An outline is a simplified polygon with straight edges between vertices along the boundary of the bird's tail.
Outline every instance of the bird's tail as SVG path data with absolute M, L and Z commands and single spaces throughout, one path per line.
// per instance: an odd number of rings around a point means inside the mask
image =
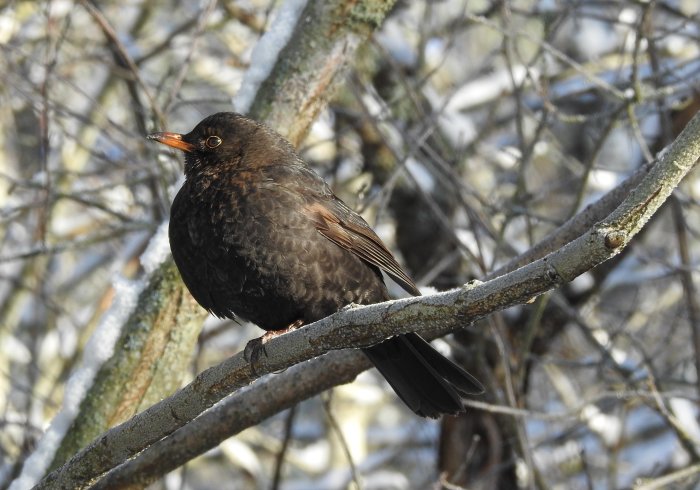
M 477 379 L 442 355 L 416 333 L 411 333 L 391 338 L 381 343 L 363 350 L 368 357 L 386 379 L 403 402 L 419 416 L 436 418 L 443 414 L 454 414 L 465 411 L 459 395 L 472 395 L 484 393 L 484 387 Z

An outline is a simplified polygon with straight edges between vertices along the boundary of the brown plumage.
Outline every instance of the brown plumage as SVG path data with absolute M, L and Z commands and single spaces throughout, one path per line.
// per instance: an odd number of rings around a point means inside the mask
M 169 233 L 173 257 L 186 285 L 196 300 L 214 315 L 231 318 L 235 316 L 251 321 L 267 331 L 276 331 L 318 320 L 335 312 L 350 303 L 369 304 L 388 300 L 389 296 L 382 277 L 382 270 L 412 295 L 420 294 L 416 286 L 365 221 L 334 195 L 326 183 L 304 163 L 285 139 L 268 127 L 236 113 L 218 113 L 204 119 L 189 134 L 153 133 L 149 138 L 185 152 L 185 182 L 172 204 Z M 398 336 L 363 350 L 409 408 L 419 415 L 431 417 L 463 411 L 460 395 L 477 394 L 483 391 L 481 384 L 465 371 L 441 355 L 415 333 Z

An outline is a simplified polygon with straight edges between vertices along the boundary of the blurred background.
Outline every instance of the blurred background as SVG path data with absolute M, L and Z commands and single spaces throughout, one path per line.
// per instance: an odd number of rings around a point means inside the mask
M 672 141 L 700 106 L 700 7 L 695 0 L 642 1 L 506 1 L 398 1 L 384 23 L 361 49 L 345 81 L 300 148 L 302 155 L 349 205 L 362 212 L 420 285 L 443 290 L 485 277 L 547 236 L 561 224 L 617 186 Z M 700 480 L 700 427 L 698 423 L 700 312 L 697 293 L 700 186 L 695 171 L 624 252 L 561 289 L 491 317 L 437 343 L 482 380 L 489 390 L 463 417 L 426 422 L 406 410 L 374 370 L 243 432 L 156 483 L 152 488 L 229 488 L 338 489 L 513 488 L 653 488 L 663 475 L 687 472 L 676 488 L 693 488 Z M 96 326 L 124 285 L 144 277 L 139 258 L 167 216 L 182 173 L 182 158 L 145 140 L 144 135 L 156 130 L 187 132 L 208 113 L 231 109 L 256 43 L 270 25 L 278 1 L 97 1 L 102 18 L 92 15 L 79 1 L 0 1 L 0 489 L 8 485 L 60 407 L 66 382 Z M 209 318 L 191 360 L 189 377 L 241 350 L 260 331 L 254 326 Z

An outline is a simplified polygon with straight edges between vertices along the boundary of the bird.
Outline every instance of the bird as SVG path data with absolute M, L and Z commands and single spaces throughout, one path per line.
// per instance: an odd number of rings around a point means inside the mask
M 366 221 L 335 195 L 322 177 L 309 167 L 285 138 L 264 124 L 236 112 L 220 112 L 204 118 L 188 133 L 160 132 L 149 134 L 147 138 L 184 152 L 184 182 L 173 201 L 170 212 L 169 237 L 173 259 L 187 288 L 198 303 L 216 317 L 248 320 L 268 332 L 257 341 L 264 342 L 271 337 L 324 318 L 351 304 L 372 304 L 391 300 L 382 272 L 412 295 L 420 295 L 419 289 Z M 484 393 L 483 385 L 465 370 L 439 353 L 415 332 L 395 336 L 362 350 L 405 404 L 418 416 L 433 418 L 465 411 L 462 397 Z

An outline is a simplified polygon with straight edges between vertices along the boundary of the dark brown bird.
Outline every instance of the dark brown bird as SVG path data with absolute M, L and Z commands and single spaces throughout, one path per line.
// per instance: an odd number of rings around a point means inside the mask
M 239 114 L 225 112 L 204 118 L 190 133 L 184 135 L 166 132 L 150 134 L 148 138 L 185 152 L 185 182 L 172 204 L 169 231 L 170 244 L 175 262 L 187 287 L 197 302 L 216 316 L 249 320 L 269 332 L 282 331 L 324 318 L 351 303 L 368 304 L 386 301 L 389 297 L 382 275 L 382 270 L 413 296 L 420 292 L 368 224 L 333 193 L 323 179 L 303 162 L 289 142 L 268 127 Z M 418 335 L 413 333 L 395 337 L 363 350 L 408 407 L 420 416 L 434 417 L 464 411 L 460 396 L 483 393 L 483 387 L 475 378 L 440 354 Z

